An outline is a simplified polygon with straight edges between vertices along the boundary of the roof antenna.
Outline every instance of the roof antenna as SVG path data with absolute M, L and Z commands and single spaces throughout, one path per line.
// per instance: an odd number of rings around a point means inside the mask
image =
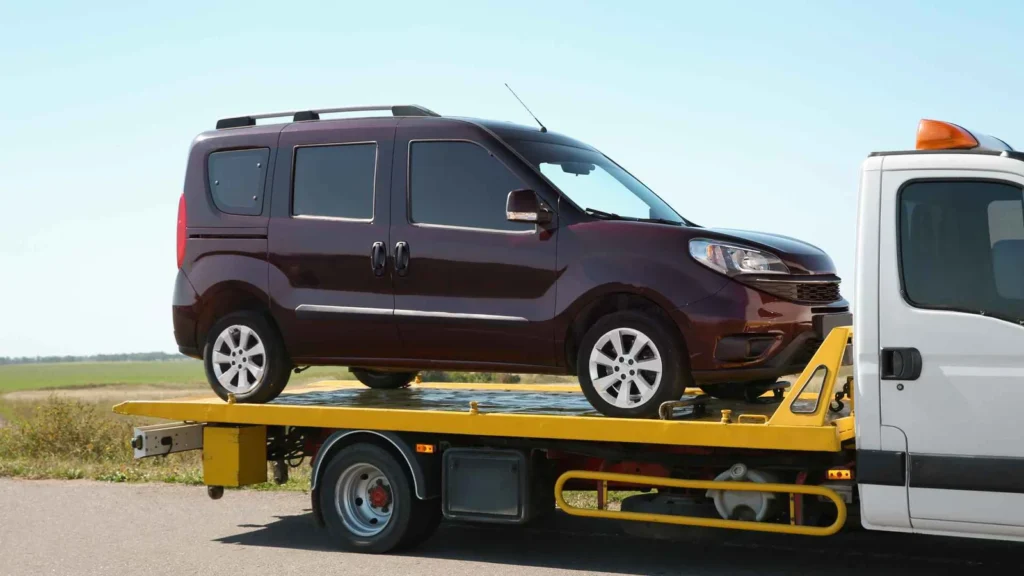
M 547 132 L 547 129 L 518 96 L 509 85 L 505 83 L 506 88 L 507 88 L 533 118 L 537 123 L 540 126 L 541 132 Z

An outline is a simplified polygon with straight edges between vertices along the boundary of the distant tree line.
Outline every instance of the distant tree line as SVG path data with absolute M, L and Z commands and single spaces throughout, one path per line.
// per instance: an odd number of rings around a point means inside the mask
M 137 361 L 169 361 L 186 359 L 185 355 L 160 352 L 144 352 L 140 353 L 104 354 L 81 356 L 47 356 L 25 357 L 0 357 L 0 365 L 19 364 L 53 363 L 88 362 L 114 362 Z

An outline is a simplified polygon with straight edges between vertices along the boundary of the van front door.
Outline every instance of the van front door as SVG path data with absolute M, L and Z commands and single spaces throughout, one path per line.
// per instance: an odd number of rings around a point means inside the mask
M 395 316 L 406 357 L 426 368 L 437 362 L 467 370 L 542 371 L 554 367 L 554 326 L 557 223 L 539 225 L 506 220 L 506 199 L 511 190 L 532 188 L 553 211 L 558 200 L 545 191 L 544 183 L 492 136 L 471 124 L 451 123 L 442 128 L 430 120 L 404 119 L 397 132 L 393 183 L 391 246 L 394 264 Z
M 883 172 L 880 220 L 879 302 L 879 364 L 882 425 L 902 429 L 907 439 L 903 482 L 907 485 L 911 524 L 915 531 L 1024 535 L 1024 444 L 1021 440 L 1020 403 L 1024 396 L 1024 197 L 1024 163 L 1006 160 L 1018 174 L 962 170 L 888 170 Z

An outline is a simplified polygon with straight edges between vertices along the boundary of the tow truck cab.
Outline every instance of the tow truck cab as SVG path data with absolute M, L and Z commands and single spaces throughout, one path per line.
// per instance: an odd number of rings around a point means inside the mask
M 863 163 L 858 210 L 854 330 L 857 469 L 862 521 L 867 528 L 986 537 L 1024 537 L 1024 449 L 1017 422 L 1024 384 L 1024 156 L 1003 142 L 947 123 L 924 120 L 919 124 L 917 150 L 874 153 Z

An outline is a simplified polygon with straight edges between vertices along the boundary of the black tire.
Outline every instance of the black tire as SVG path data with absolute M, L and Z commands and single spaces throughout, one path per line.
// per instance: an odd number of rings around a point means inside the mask
M 602 318 L 587 331 L 580 344 L 577 361 L 577 369 L 582 390 L 593 407 L 603 414 L 614 417 L 644 418 L 657 416 L 659 407 L 664 401 L 679 400 L 692 378 L 686 365 L 685 348 L 679 337 L 664 320 L 636 311 L 615 312 Z M 653 395 L 644 402 L 628 407 L 617 406 L 604 398 L 595 386 L 590 371 L 590 356 L 596 345 L 606 334 L 617 329 L 624 329 L 639 332 L 651 340 L 662 361 L 661 379 Z M 653 349 L 647 348 L 637 351 L 631 348 L 636 342 L 635 338 L 629 343 L 630 349 L 624 350 L 623 363 L 607 370 L 606 374 L 598 373 L 600 379 L 617 373 L 630 379 L 631 355 L 639 354 L 637 361 L 643 361 L 644 353 L 653 355 Z M 632 374 L 643 378 L 649 384 L 652 372 L 638 370 L 643 374 Z M 627 384 L 630 394 L 635 389 L 639 393 L 638 384 Z M 623 385 L 620 381 L 615 396 L 616 400 Z M 625 349 L 627 344 L 624 339 L 621 346 Z
M 396 389 L 408 386 L 415 378 L 417 372 L 389 372 L 377 371 L 360 368 L 352 368 L 350 371 L 360 382 L 369 387 L 375 389 Z
M 427 540 L 435 533 L 443 517 L 440 498 L 425 500 L 415 500 L 412 520 L 413 524 L 408 535 L 400 545 L 401 549 L 410 549 L 415 547 Z
M 254 312 L 243 311 L 229 314 L 216 321 L 208 332 L 203 354 L 205 371 L 209 383 L 214 392 L 223 399 L 228 400 L 228 393 L 233 393 L 238 403 L 266 403 L 277 397 L 288 383 L 292 366 L 278 333 L 264 315 Z M 255 384 L 250 390 L 239 392 L 227 388 L 218 380 L 217 369 L 224 373 L 236 365 L 225 362 L 215 362 L 215 354 L 223 354 L 233 362 L 240 356 L 231 356 L 230 347 L 223 343 L 218 349 L 218 339 L 227 329 L 237 327 L 244 327 L 256 334 L 257 342 L 262 343 L 264 352 L 260 360 L 257 355 L 243 359 L 264 368 L 258 380 L 249 372 L 239 372 L 233 380 L 236 385 L 243 373 L 248 381 L 256 380 Z M 250 341 L 249 350 L 256 348 Z
M 724 400 L 747 401 L 754 401 L 773 386 L 777 383 L 775 379 L 765 379 L 747 382 L 732 382 L 709 384 L 703 384 L 699 386 L 701 390 L 712 397 Z
M 319 506 L 327 528 L 335 544 L 342 550 L 376 554 L 385 553 L 418 543 L 429 536 L 436 524 L 430 527 L 428 518 L 424 518 L 427 509 L 422 505 L 432 501 L 421 501 L 416 498 L 408 470 L 387 451 L 373 444 L 361 443 L 349 446 L 337 453 L 327 466 L 319 493 Z M 386 477 L 390 490 L 390 515 L 385 526 L 380 532 L 370 535 L 361 535 L 349 528 L 339 508 L 339 482 L 344 472 L 352 467 L 367 464 L 376 468 Z

